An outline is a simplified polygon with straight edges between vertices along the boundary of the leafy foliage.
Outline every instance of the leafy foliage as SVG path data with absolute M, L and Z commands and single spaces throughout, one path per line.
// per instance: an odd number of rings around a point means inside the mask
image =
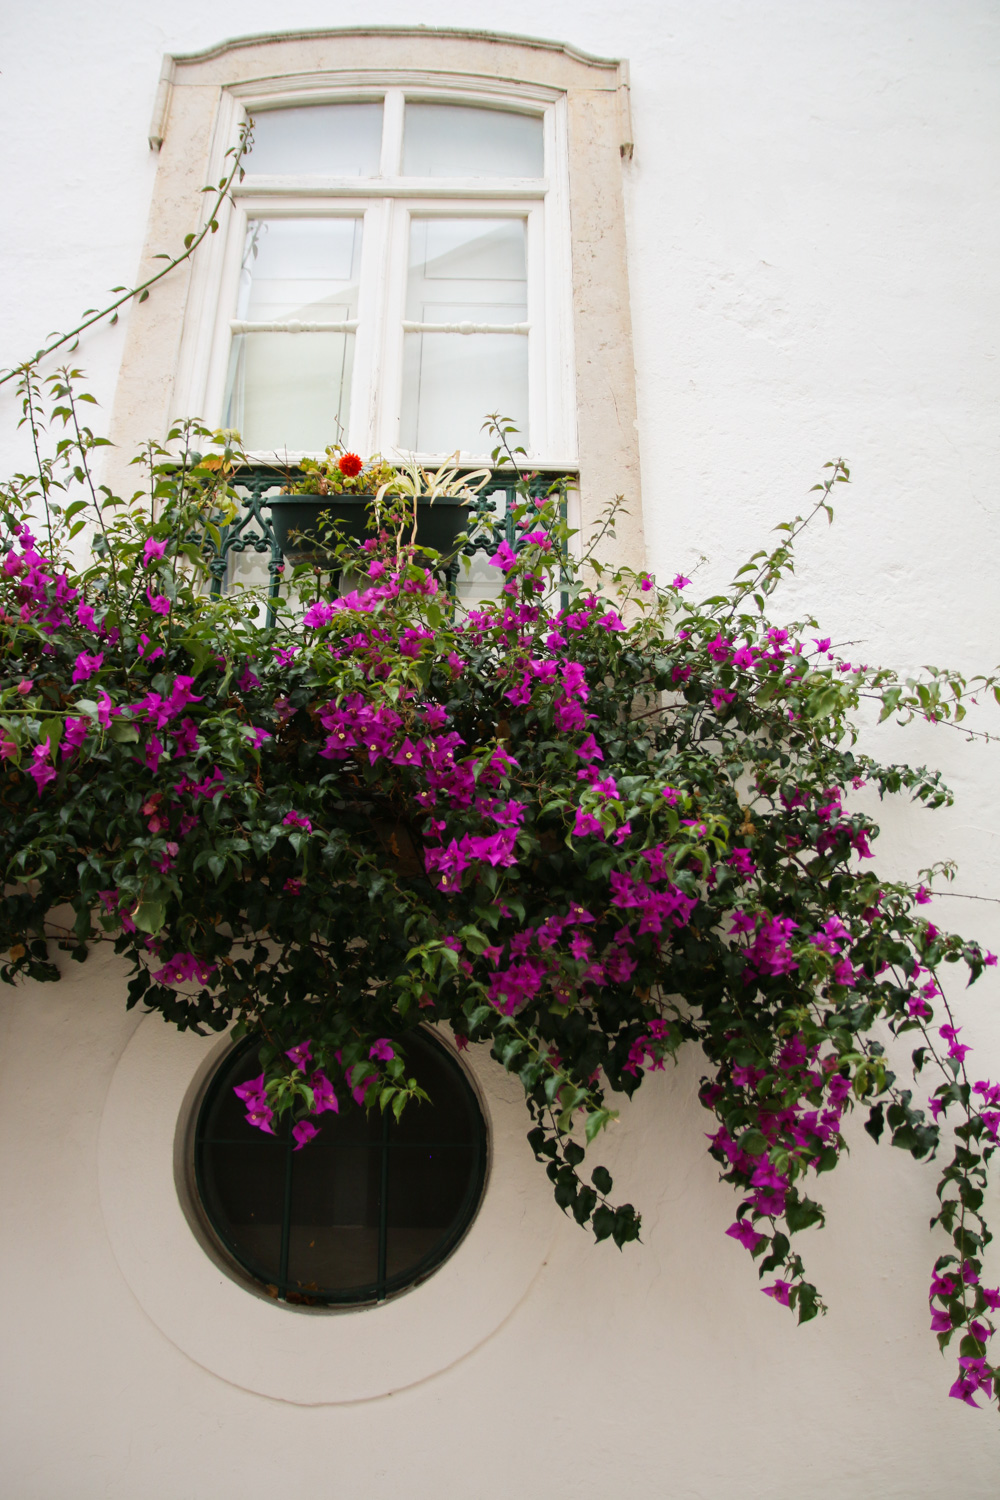
M 5 980 L 59 978 L 52 945 L 82 962 L 93 943 L 110 941 L 131 962 L 129 997 L 179 1026 L 261 1036 L 265 1071 L 244 1094 L 252 1126 L 293 1110 L 303 1145 L 332 1099 L 400 1112 L 419 1089 L 406 1070 L 406 1033 L 420 1024 L 449 1024 L 459 1044 L 481 1043 L 524 1084 L 532 1147 L 564 1212 L 620 1247 L 640 1234 L 637 1209 L 614 1201 L 610 1172 L 583 1164 L 622 1096 L 690 1044 L 706 1059 L 701 1099 L 716 1119 L 710 1150 L 740 1199 L 729 1233 L 752 1253 L 768 1294 L 807 1321 L 823 1308 L 793 1241 L 824 1218 L 814 1181 L 839 1163 L 844 1112 L 862 1104 L 870 1132 L 923 1159 L 938 1151 L 942 1116 L 955 1122 L 956 1147 L 940 1178 L 937 1222 L 954 1246 L 935 1263 L 931 1312 L 942 1343 L 960 1335 L 959 1399 L 994 1388 L 986 1347 L 1000 1293 L 981 1286 L 986 1174 L 1000 1127 L 1000 1086 L 970 1081 L 943 977 L 951 964 L 976 979 L 994 956 L 925 920 L 925 889 L 878 878 L 869 862 L 878 827 L 851 799 L 863 783 L 937 807 L 951 800 L 936 771 L 879 763 L 859 750 L 852 717 L 867 696 L 887 715 L 961 721 L 969 691 L 998 685 L 931 670 L 917 682 L 840 660 L 811 620 L 775 625 L 768 614 L 802 528 L 850 477 L 843 463 L 830 464 L 811 515 L 781 526 L 778 546 L 753 558 L 727 593 L 689 604 L 684 577 L 660 587 L 647 575 L 603 567 L 593 547 L 576 563 L 556 495 L 537 502 L 519 475 L 516 547 L 496 547 L 499 596 L 463 611 L 440 586 L 443 559 L 413 543 L 419 491 L 385 492 L 370 539 L 349 552 L 354 588 L 308 565 L 295 569 L 271 629 L 251 591 L 210 598 L 204 551 L 236 503 L 229 482 L 241 457 L 231 438 L 185 422 L 141 457 L 147 486 L 124 500 L 93 482 L 94 448 L 71 370 L 52 379 L 55 452 L 42 459 L 41 390 L 28 370 L 21 391 L 40 466 L 3 489 L 6 546 L 0 584 L 0 848 L 7 884 L 0 908 Z M 913 1034 L 915 1078 L 933 1071 L 929 1115 L 889 1069 L 879 1033 Z M 517 464 L 510 423 L 494 418 L 496 464 Z M 94 549 L 81 566 L 69 560 L 91 523 Z

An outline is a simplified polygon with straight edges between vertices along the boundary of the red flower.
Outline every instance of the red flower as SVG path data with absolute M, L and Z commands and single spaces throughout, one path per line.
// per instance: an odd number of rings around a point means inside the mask
M 344 453 L 338 461 L 338 467 L 342 475 L 349 478 L 357 476 L 363 468 L 363 462 L 358 455 L 351 453 Z

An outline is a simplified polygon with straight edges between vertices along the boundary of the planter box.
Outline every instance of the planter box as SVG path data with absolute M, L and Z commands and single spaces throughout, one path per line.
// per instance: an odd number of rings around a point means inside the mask
M 336 523 L 348 539 L 360 545 L 371 533 L 367 528 L 373 496 L 361 494 L 308 495 L 277 495 L 267 499 L 275 538 L 284 556 L 293 563 L 308 562 L 322 563 L 331 556 L 324 548 L 299 537 L 292 539 L 292 533 L 301 533 L 305 537 L 316 537 L 326 521 Z M 469 501 L 454 497 L 441 497 L 431 501 L 418 500 L 417 543 L 447 555 L 454 551 L 456 537 L 467 529 Z

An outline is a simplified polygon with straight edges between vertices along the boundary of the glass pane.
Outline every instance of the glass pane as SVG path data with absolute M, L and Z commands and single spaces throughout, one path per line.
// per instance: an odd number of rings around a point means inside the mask
M 289 320 L 337 320 L 355 316 L 362 241 L 363 221 L 359 218 L 296 219 L 254 220 L 249 226 L 241 274 L 237 318 L 256 321 Z
M 287 1150 L 287 1144 L 257 1131 L 243 1122 L 244 1133 L 258 1137 L 244 1145 L 216 1144 L 201 1153 L 201 1188 L 204 1205 L 210 1219 L 244 1265 L 266 1282 L 276 1282 L 279 1274 Z
M 391 1120 L 389 1130 L 391 1151 L 403 1146 L 465 1146 L 476 1134 L 476 1104 L 471 1092 L 464 1084 L 450 1056 L 440 1048 L 429 1046 L 419 1033 L 411 1033 L 403 1039 L 408 1070 L 418 1074 L 421 1086 L 430 1097 L 430 1102 L 411 1101 L 404 1109 L 398 1121 Z
M 542 120 L 538 117 L 497 110 L 434 103 L 407 103 L 405 113 L 402 173 L 407 175 L 426 176 L 489 177 L 495 176 L 538 177 L 544 172 Z
M 379 1213 L 382 1157 L 382 1121 L 375 1113 L 368 1119 L 358 1113 L 370 1143 L 342 1144 L 340 1121 L 335 1121 L 294 1158 L 288 1274 L 290 1282 L 305 1294 L 326 1291 L 349 1295 L 351 1291 L 374 1286 L 378 1276 Z
M 404 449 L 428 453 L 448 454 L 458 450 L 483 453 L 491 446 L 481 429 L 487 413 L 498 412 L 513 419 L 523 437 L 528 437 L 527 406 L 527 338 L 515 335 L 492 335 L 430 334 L 411 332 L 405 335 L 403 397 L 399 445 Z
M 231 376 L 231 397 L 226 425 L 239 430 L 246 448 L 280 455 L 289 451 L 322 452 L 326 446 L 341 439 L 349 423 L 354 334 L 256 333 L 234 337 Z
M 287 450 L 320 451 L 343 435 L 349 423 L 354 334 L 350 332 L 289 332 L 269 330 L 234 335 L 230 365 L 226 424 L 239 430 L 248 449 L 280 453 Z M 363 220 L 352 219 L 288 219 L 254 222 L 249 226 L 237 311 L 238 320 L 258 323 L 335 322 L 356 318 Z
M 389 1154 L 387 1196 L 387 1241 L 386 1270 L 388 1278 L 416 1272 L 420 1261 L 444 1241 L 460 1222 L 474 1183 L 474 1154 L 472 1148 L 460 1146 L 450 1149 L 399 1147 Z
M 509 324 L 524 321 L 527 313 L 526 226 L 524 219 L 449 219 L 413 218 L 411 224 L 406 319 L 424 322 L 450 322 L 465 321 Z
M 481 451 L 487 446 L 480 430 L 486 412 L 499 411 L 514 418 L 522 433 L 527 435 L 527 339 L 524 335 L 408 332 L 405 336 L 400 446 L 424 452 Z M 524 219 L 412 219 L 406 313 L 408 322 L 510 325 L 527 319 L 526 226 Z
M 254 146 L 246 165 L 249 173 L 275 175 L 372 176 L 378 175 L 381 146 L 382 112 L 381 102 L 304 106 L 262 111 L 255 114 Z

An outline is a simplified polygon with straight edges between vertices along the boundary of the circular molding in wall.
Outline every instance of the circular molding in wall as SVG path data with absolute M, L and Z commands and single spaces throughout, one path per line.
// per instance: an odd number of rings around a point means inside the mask
M 478 1214 L 455 1252 L 431 1277 L 409 1291 L 374 1308 L 340 1311 L 293 1308 L 254 1293 L 224 1269 L 196 1228 L 197 1218 L 185 1204 L 187 1124 L 204 1082 L 229 1044 L 226 1038 L 179 1033 L 154 1013 L 140 1023 L 120 1058 L 105 1102 L 99 1142 L 99 1179 L 102 1210 L 112 1248 L 126 1282 L 150 1319 L 177 1348 L 208 1370 L 236 1386 L 300 1405 L 336 1404 L 377 1398 L 417 1383 L 449 1367 L 483 1343 L 517 1308 L 546 1260 L 558 1225 L 546 1180 L 531 1160 L 525 1140 L 525 1113 L 520 1086 L 485 1055 L 479 1063 L 472 1048 L 462 1056 L 477 1085 L 491 1137 L 491 1159 L 486 1189 Z

